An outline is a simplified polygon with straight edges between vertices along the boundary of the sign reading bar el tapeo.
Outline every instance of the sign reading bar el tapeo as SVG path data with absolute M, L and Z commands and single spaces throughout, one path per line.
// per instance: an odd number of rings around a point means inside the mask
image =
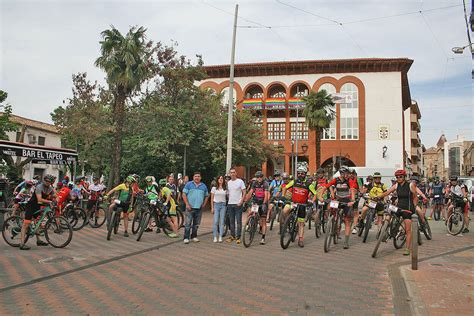
M 71 164 L 75 162 L 77 158 L 77 153 L 71 150 L 57 149 L 47 148 L 49 147 L 40 148 L 40 146 L 29 146 L 25 144 L 8 142 L 4 141 L 0 141 L 0 153 L 9 156 L 14 156 L 18 157 L 31 158 L 34 163 L 62 164 Z

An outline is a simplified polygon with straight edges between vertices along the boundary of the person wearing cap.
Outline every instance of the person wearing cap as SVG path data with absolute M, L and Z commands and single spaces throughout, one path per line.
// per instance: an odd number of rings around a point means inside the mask
M 381 175 L 378 171 L 373 174 L 373 184 L 368 192 L 369 198 L 368 203 L 372 202 L 376 203 L 376 209 L 375 207 L 377 218 L 376 222 L 377 226 L 381 225 L 383 219 L 384 209 L 384 204 L 378 200 L 378 196 L 387 191 L 386 185 L 381 182 Z M 368 205 L 364 205 L 362 208 L 361 218 L 358 224 L 362 229 L 366 215 L 368 209 Z M 353 234 L 355 233 L 353 230 Z
M 267 217 L 267 221 L 268 223 L 271 217 L 272 211 L 275 205 L 274 201 L 279 195 L 283 181 L 279 172 L 274 173 L 274 179 L 271 181 L 269 189 L 271 196 L 269 204 L 268 212 Z
M 468 233 L 469 231 L 468 226 L 469 228 L 469 218 L 468 209 L 465 207 L 468 201 L 467 196 L 467 192 L 464 186 L 459 185 L 457 176 L 451 176 L 449 180 L 450 180 L 450 184 L 449 193 L 458 197 L 460 200 L 451 199 L 448 207 L 448 211 L 447 218 L 449 218 L 453 211 L 454 207 L 460 207 L 464 212 L 464 219 L 465 223 L 464 227 L 465 227 L 462 233 Z
M 298 247 L 304 247 L 304 229 L 306 214 L 306 206 L 311 192 L 313 195 L 312 202 L 314 203 L 317 197 L 317 192 L 312 185 L 311 187 L 312 181 L 307 179 L 307 168 L 304 166 L 299 166 L 297 169 L 297 178 L 291 181 L 287 184 L 283 190 L 282 194 L 285 195 L 288 189 L 293 188 L 293 192 L 292 194 L 291 201 L 296 204 L 297 209 L 298 233 Z M 291 210 L 291 205 L 286 204 L 282 211 L 283 219 L 284 220 L 280 220 L 280 224 L 283 224 L 288 216 Z
M 403 255 L 407 256 L 410 255 L 411 243 L 412 236 L 411 225 L 411 219 L 412 215 L 416 210 L 417 199 L 417 195 L 416 184 L 411 181 L 407 181 L 407 174 L 405 170 L 401 169 L 395 172 L 395 176 L 398 182 L 386 191 L 382 193 L 377 197 L 383 198 L 389 195 L 394 192 L 398 193 L 397 194 L 397 207 L 401 209 L 401 213 L 400 215 L 403 220 L 403 222 L 406 234 L 406 243 L 405 241 L 406 248 Z
M 128 221 L 129 213 L 131 210 L 131 206 L 134 199 L 132 190 L 132 186 L 136 181 L 135 177 L 130 175 L 126 177 L 125 181 L 121 184 L 112 189 L 106 194 L 105 199 L 109 196 L 114 193 L 119 193 L 117 198 L 120 202 L 120 207 L 122 208 L 124 224 L 124 237 L 129 237 L 128 230 Z M 115 201 L 110 204 L 109 209 L 109 214 L 111 214 L 117 206 Z
M 253 182 L 249 190 L 245 199 L 247 201 L 252 200 L 252 203 L 258 204 L 259 206 L 258 212 L 260 216 L 260 220 L 259 224 L 261 229 L 262 237 L 260 244 L 263 245 L 266 243 L 265 239 L 266 231 L 266 227 L 267 211 L 268 203 L 270 196 L 269 190 L 269 186 L 268 182 L 264 180 L 264 176 L 262 171 L 257 171 L 255 174 L 256 181 Z M 248 213 L 250 216 L 250 211 Z
M 343 248 L 348 250 L 349 246 L 349 239 L 351 232 L 351 224 L 354 214 L 353 210 L 353 206 L 355 202 L 355 196 L 356 192 L 355 182 L 350 180 L 350 172 L 349 168 L 345 166 L 341 166 L 339 170 L 339 176 L 335 178 L 330 181 L 325 185 L 325 189 L 330 189 L 330 195 L 332 200 L 337 200 L 348 204 L 344 208 L 344 212 L 343 221 L 344 219 L 345 232 Z

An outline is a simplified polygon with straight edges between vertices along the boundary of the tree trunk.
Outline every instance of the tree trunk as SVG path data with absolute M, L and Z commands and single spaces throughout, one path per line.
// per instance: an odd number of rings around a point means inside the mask
M 321 138 L 323 130 L 322 128 L 318 128 L 316 134 L 316 169 L 319 169 L 321 164 Z
M 119 184 L 120 180 L 121 165 L 122 143 L 122 134 L 124 126 L 125 114 L 125 102 L 126 96 L 124 92 L 119 88 L 115 105 L 114 110 L 114 115 L 115 127 L 114 138 L 113 159 L 113 163 L 111 173 L 112 179 L 108 182 L 112 182 L 114 186 Z

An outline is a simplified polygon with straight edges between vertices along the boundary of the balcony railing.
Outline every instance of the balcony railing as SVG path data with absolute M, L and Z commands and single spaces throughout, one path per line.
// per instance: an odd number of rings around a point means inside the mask
M 268 110 L 285 110 L 286 108 L 286 99 L 282 98 L 270 98 L 265 100 L 265 108 Z
M 245 109 L 260 110 L 264 108 L 268 110 L 286 110 L 286 108 L 290 109 L 303 108 L 307 105 L 305 103 L 302 99 L 296 98 L 291 98 L 287 100 L 284 98 L 269 98 L 264 100 L 260 99 L 254 99 L 244 99 L 243 104 L 243 108 Z
M 263 109 L 263 104 L 264 104 L 262 99 L 245 99 L 243 102 L 243 108 L 246 109 L 259 110 Z

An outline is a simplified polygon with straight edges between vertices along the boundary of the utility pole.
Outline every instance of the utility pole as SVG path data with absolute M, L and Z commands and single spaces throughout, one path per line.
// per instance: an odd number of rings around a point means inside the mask
M 238 8 L 238 4 L 236 4 L 235 11 L 234 23 L 233 32 L 232 46 L 231 55 L 230 74 L 229 85 L 229 93 L 228 116 L 228 120 L 227 143 L 226 172 L 228 172 L 232 166 L 232 152 L 233 130 L 233 116 L 234 102 L 233 97 L 234 83 L 234 66 L 235 52 L 236 34 L 237 26 Z
M 297 85 L 297 93 L 296 95 L 298 99 L 296 107 L 296 119 L 295 138 L 295 151 L 294 170 L 294 179 L 296 179 L 297 168 L 298 160 L 298 137 L 299 125 L 298 127 L 299 121 L 298 123 L 299 119 L 299 88 Z M 291 122 L 290 125 L 291 127 Z
M 183 167 L 183 178 L 184 180 L 184 176 L 186 175 L 186 160 L 187 148 L 185 144 L 184 148 Z

